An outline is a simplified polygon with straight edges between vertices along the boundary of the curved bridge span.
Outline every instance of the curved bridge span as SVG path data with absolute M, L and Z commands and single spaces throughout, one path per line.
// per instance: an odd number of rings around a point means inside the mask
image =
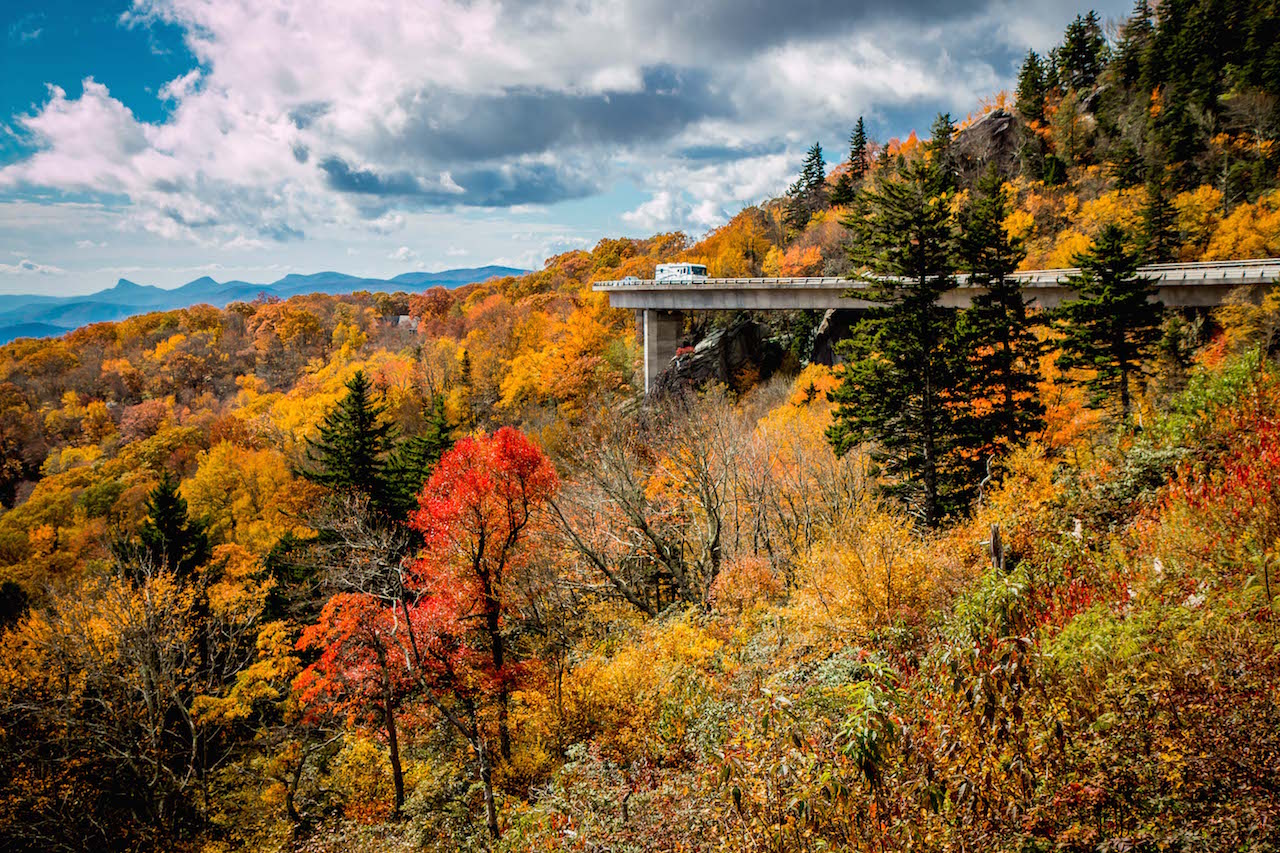
M 857 296 L 870 285 L 840 277 L 809 277 L 805 278 L 711 278 L 689 281 L 618 280 L 594 282 L 592 290 L 609 294 L 611 307 L 636 309 L 644 340 L 646 392 L 675 355 L 683 325 L 682 311 L 701 310 L 813 310 L 866 308 L 874 304 Z M 1210 307 L 1220 304 L 1228 293 L 1239 287 L 1264 287 L 1280 279 L 1280 258 L 1238 261 L 1151 265 L 1140 268 L 1140 274 L 1153 279 L 1161 301 L 1168 307 Z M 1070 268 L 1017 272 L 1012 277 L 1021 281 L 1030 304 L 1050 309 L 1075 295 L 1066 282 L 1079 271 Z M 985 289 L 968 284 L 966 276 L 957 277 L 957 286 L 945 294 L 939 302 L 947 307 L 968 308 L 973 296 L 982 294 Z

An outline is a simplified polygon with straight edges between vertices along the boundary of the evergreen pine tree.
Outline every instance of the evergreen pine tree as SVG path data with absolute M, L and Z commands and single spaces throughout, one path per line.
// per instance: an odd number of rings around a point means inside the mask
M 925 146 L 931 157 L 933 166 L 932 172 L 936 182 L 933 188 L 934 195 L 941 195 L 955 191 L 958 186 L 958 173 L 953 144 L 956 127 L 949 113 L 939 113 L 932 124 L 930 140 Z
M 815 142 L 808 152 L 802 170 L 802 178 L 806 194 L 816 209 L 825 199 L 826 166 L 821 145 Z
M 461 401 L 460 409 L 463 422 L 461 426 L 469 428 L 475 424 L 476 418 L 476 398 L 473 375 L 472 361 L 468 350 L 463 349 L 460 359 L 457 380 L 457 384 L 461 392 Z
M 19 623 L 28 613 L 30 605 L 30 598 L 22 586 L 11 580 L 0 581 L 0 634 Z
M 826 171 L 825 162 L 820 144 L 816 143 L 808 150 L 799 178 L 788 190 L 788 201 L 786 211 L 787 224 L 796 231 L 801 231 L 816 212 L 826 206 Z
M 394 437 L 394 425 L 384 419 L 385 405 L 375 400 L 373 385 L 363 371 L 357 371 L 346 384 L 347 392 L 335 407 L 328 412 L 320 425 L 318 439 L 308 439 L 307 464 L 300 472 L 302 476 L 333 491 L 360 494 L 368 498 L 371 506 L 378 511 L 393 511 L 395 506 L 395 490 L 390 482 L 388 460 Z
M 871 167 L 867 135 L 865 129 L 864 119 L 860 116 L 851 135 L 850 142 L 850 165 L 849 174 L 854 181 L 861 181 L 868 173 Z
M 878 302 L 855 327 L 852 337 L 837 346 L 846 363 L 839 369 L 840 384 L 830 397 L 838 406 L 827 437 L 839 455 L 863 442 L 871 442 L 873 457 L 895 481 L 886 491 L 905 500 L 928 527 L 936 526 L 947 513 L 965 505 L 973 485 L 958 458 L 958 439 L 947 397 L 954 384 L 950 368 L 956 322 L 955 311 L 938 306 L 938 298 L 954 285 L 955 228 L 949 204 L 934 192 L 940 179 L 935 165 L 925 159 L 904 164 L 900 178 L 880 171 L 874 188 L 859 195 L 858 207 L 862 215 L 846 222 L 855 232 L 854 262 L 864 269 L 870 288 L 857 294 Z
M 1114 63 L 1118 71 L 1121 82 L 1126 86 L 1133 86 L 1142 79 L 1148 50 L 1154 34 L 1153 15 L 1149 0 L 1137 0 L 1132 14 L 1124 26 Z
M 468 388 L 472 387 L 472 367 L 471 358 L 468 351 L 464 349 L 460 358 L 459 371 L 459 381 L 462 386 Z
M 1047 89 L 1046 70 L 1038 54 L 1033 50 L 1029 50 L 1020 71 L 1016 93 L 1016 108 L 1026 121 L 1043 121 L 1045 116 L 1044 108 Z
M 1027 313 L 1022 286 L 1011 275 L 1027 254 L 1020 241 L 1009 236 L 1002 224 L 1008 213 L 1009 200 L 997 170 L 993 166 L 979 181 L 975 193 L 960 215 L 959 255 L 962 267 L 970 273 L 969 284 L 986 291 L 972 299 L 972 307 L 960 314 L 965 383 L 964 399 L 983 401 L 984 405 L 968 407 L 960 419 L 967 446 L 979 453 L 975 461 L 981 464 L 995 449 L 1017 445 L 1043 428 L 1044 408 L 1037 396 L 1039 344 Z
M 1058 45 L 1049 51 L 1045 65 L 1045 82 L 1047 91 L 1056 88 L 1061 89 L 1066 87 L 1063 76 L 1062 46 Z
M 401 442 L 393 454 L 390 466 L 391 476 L 397 492 L 396 498 L 401 514 L 406 515 L 416 506 L 417 495 L 438 461 L 453 446 L 453 433 L 456 426 L 449 421 L 443 395 L 435 395 L 423 431 Z
M 1064 370 L 1083 368 L 1094 373 L 1082 382 L 1090 392 L 1090 405 L 1097 407 L 1107 406 L 1118 393 L 1121 417 L 1127 421 L 1131 410 L 1131 378 L 1143 375 L 1145 361 L 1160 338 L 1162 304 L 1153 299 L 1155 292 L 1150 279 L 1138 276 L 1139 254 L 1127 246 L 1124 231 L 1117 226 L 1107 225 L 1093 247 L 1075 258 L 1081 273 L 1069 281 L 1079 297 L 1064 303 L 1056 312 L 1055 325 L 1063 335 L 1058 363 Z
M 1085 17 L 1077 15 L 1074 21 L 1068 25 L 1061 48 L 1057 56 L 1059 64 L 1058 77 L 1063 87 L 1083 91 L 1091 90 L 1103 70 L 1106 57 L 1106 44 L 1097 12 L 1091 10 Z
M 1145 158 L 1137 146 L 1127 138 L 1122 138 L 1115 146 L 1110 156 L 1109 171 L 1115 182 L 1116 187 L 1122 189 L 1134 187 L 1142 183 L 1144 174 L 1147 170 Z
M 1149 263 L 1165 263 L 1173 260 L 1177 249 L 1176 226 L 1176 211 L 1170 199 L 1166 176 L 1163 169 L 1156 169 L 1147 183 L 1147 202 L 1143 210 L 1142 248 L 1145 261 Z
M 186 578 L 210 558 L 211 550 L 204 521 L 188 517 L 188 504 L 178 491 L 178 480 L 166 471 L 160 482 L 149 494 L 145 504 L 147 515 L 140 528 L 141 555 L 150 569 L 167 569 L 180 578 Z
M 843 171 L 838 177 L 830 193 L 829 201 L 832 206 L 848 206 L 855 200 L 856 194 L 854 183 L 848 171 Z
M 1067 168 L 1062 159 L 1053 154 L 1047 154 L 1044 159 L 1042 175 L 1042 179 L 1048 186 L 1057 186 L 1066 183 L 1068 179 Z
M 788 188 L 783 217 L 788 228 L 797 233 L 803 230 L 808 223 L 812 215 L 806 202 L 803 175 Z
M 1093 123 L 1089 121 L 1080 96 L 1075 90 L 1070 90 L 1057 101 L 1051 124 L 1054 141 L 1057 152 L 1066 165 L 1074 165 L 1087 154 L 1092 138 Z

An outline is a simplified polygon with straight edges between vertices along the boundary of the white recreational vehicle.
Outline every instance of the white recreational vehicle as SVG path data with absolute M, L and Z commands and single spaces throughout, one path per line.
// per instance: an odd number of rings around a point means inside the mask
M 707 267 L 701 264 L 679 263 L 661 264 L 656 265 L 654 280 L 660 282 L 665 281 L 670 282 L 693 281 L 705 280 L 707 276 Z

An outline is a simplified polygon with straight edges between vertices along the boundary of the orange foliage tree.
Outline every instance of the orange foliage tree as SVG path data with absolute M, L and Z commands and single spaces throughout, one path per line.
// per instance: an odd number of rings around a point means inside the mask
M 381 716 L 387 739 L 395 789 L 395 808 L 398 812 L 403 805 L 405 796 L 395 715 L 396 708 L 412 683 L 412 674 L 406 665 L 410 629 L 399 625 L 397 609 L 366 593 L 341 593 L 330 599 L 323 609 L 319 621 L 305 630 L 298 644 L 298 649 L 319 651 L 319 659 L 300 674 L 295 682 L 295 688 L 312 716 L 321 710 L 345 714 L 350 722 L 360 722 L 372 711 L 374 717 Z
M 507 633 L 503 616 L 514 605 L 509 575 L 520 567 L 521 541 L 539 508 L 550 498 L 559 481 L 548 459 L 532 441 L 515 429 L 503 427 L 491 437 L 465 438 L 443 457 L 423 491 L 419 509 L 411 522 L 424 538 L 424 554 L 412 569 L 413 579 L 423 590 L 438 591 L 448 588 L 461 610 L 459 619 L 478 625 L 470 644 L 485 651 L 496 690 L 500 750 L 509 759 L 510 743 L 505 710 L 515 674 L 509 666 Z
M 509 618 L 517 612 L 518 586 L 511 577 L 521 567 L 524 537 L 559 481 L 547 457 L 526 435 L 506 426 L 492 435 L 464 438 L 442 457 L 421 494 L 411 525 L 422 535 L 425 549 L 404 575 L 402 592 L 394 599 L 368 592 L 342 593 L 331 598 L 317 623 L 305 631 L 298 647 L 319 651 L 321 656 L 294 682 L 304 703 L 315 709 L 340 710 L 356 720 L 369 701 L 376 703 L 390 748 L 398 811 L 404 800 L 395 710 L 411 687 L 421 688 L 421 694 L 468 742 L 476 758 L 484 790 L 487 828 L 496 839 L 499 833 L 492 781 L 494 758 L 489 748 L 488 720 L 495 721 L 501 759 L 511 756 L 506 705 L 522 670 L 511 656 Z

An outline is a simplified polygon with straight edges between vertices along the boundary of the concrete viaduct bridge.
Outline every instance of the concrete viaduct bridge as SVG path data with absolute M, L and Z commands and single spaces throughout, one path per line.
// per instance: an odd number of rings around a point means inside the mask
M 803 278 L 702 278 L 680 281 L 630 279 L 595 282 L 592 290 L 609 294 L 611 307 L 635 309 L 643 337 L 646 393 L 674 358 L 683 326 L 683 312 L 697 310 L 752 310 L 853 309 L 866 308 L 874 304 L 856 295 L 869 285 L 840 277 L 811 277 Z M 1140 274 L 1153 279 L 1161 301 L 1169 307 L 1208 307 L 1218 305 L 1231 290 L 1242 286 L 1263 287 L 1280 279 L 1280 258 L 1237 261 L 1142 266 Z M 1076 268 L 1017 272 L 1012 276 L 1022 282 L 1031 304 L 1050 309 L 1074 295 L 1066 280 L 1079 272 Z M 941 303 L 947 307 L 967 308 L 973 296 L 982 294 L 983 288 L 967 285 L 964 275 L 959 277 L 957 287 L 943 295 Z

